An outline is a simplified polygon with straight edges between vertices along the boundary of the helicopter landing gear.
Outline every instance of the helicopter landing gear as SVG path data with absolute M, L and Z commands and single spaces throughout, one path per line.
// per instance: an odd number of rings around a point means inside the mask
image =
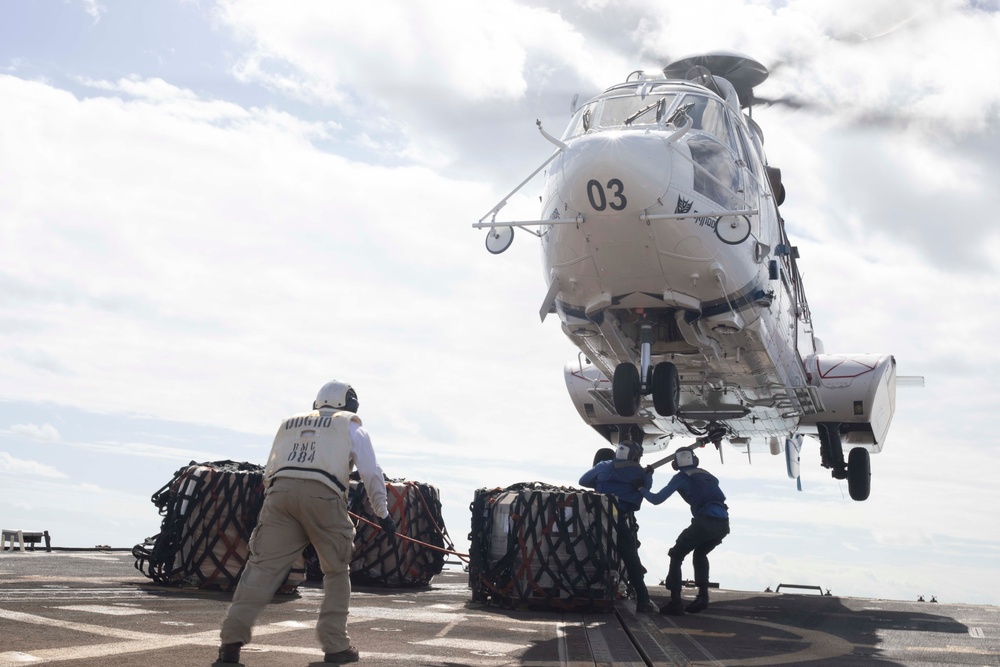
M 640 403 L 642 392 L 642 384 L 639 372 L 635 365 L 629 362 L 620 363 L 615 369 L 612 384 L 612 394 L 615 410 L 621 416 L 630 417 L 635 415 Z
M 680 399 L 680 384 L 676 366 L 670 362 L 660 362 L 654 366 L 652 375 L 651 390 L 655 410 L 661 416 L 667 417 L 675 415 L 679 407 Z
M 614 373 L 612 385 L 613 402 L 616 412 L 621 416 L 630 417 L 636 415 L 643 394 L 651 394 L 656 412 L 661 416 L 668 417 L 677 413 L 680 401 L 680 384 L 676 366 L 670 362 L 662 362 L 655 365 L 648 374 L 652 380 L 644 385 L 641 379 L 641 373 L 635 365 L 625 361 L 617 366 Z
M 640 358 L 640 368 L 630 362 L 623 362 L 615 368 L 612 386 L 614 408 L 620 416 L 630 417 L 636 415 L 642 396 L 652 394 L 654 409 L 661 416 L 668 417 L 676 414 L 680 404 L 680 383 L 676 366 L 670 362 L 661 362 L 653 366 L 651 359 L 652 345 L 654 341 L 654 325 L 652 321 L 644 320 L 639 324 Z
M 870 482 L 871 478 L 870 457 L 868 450 L 857 446 L 850 451 L 847 465 L 849 494 L 854 501 L 865 501 L 870 495 Z
M 857 446 L 851 450 L 847 461 L 845 461 L 839 423 L 818 423 L 817 428 L 821 445 L 821 456 L 822 466 L 832 470 L 832 476 L 836 479 L 848 481 L 849 494 L 854 501 L 864 501 L 869 497 L 871 472 L 870 465 L 870 456 L 868 450 Z

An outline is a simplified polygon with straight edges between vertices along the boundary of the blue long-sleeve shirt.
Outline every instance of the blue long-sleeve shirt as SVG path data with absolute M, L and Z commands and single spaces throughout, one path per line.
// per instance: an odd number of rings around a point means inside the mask
M 660 504 L 676 492 L 690 505 L 692 516 L 705 516 L 717 518 L 728 518 L 728 509 L 725 503 L 725 496 L 721 490 L 718 479 L 706 471 L 693 466 L 683 468 L 673 476 L 667 485 L 658 492 L 654 493 L 647 488 L 641 489 L 641 495 L 650 502 L 656 505 Z
M 646 488 L 651 485 L 652 474 L 647 474 L 638 462 L 621 460 L 600 461 L 579 479 L 580 486 L 594 488 L 597 492 L 617 496 L 619 508 L 624 511 L 637 511 L 641 505 L 643 496 L 634 484 L 636 480 L 641 480 Z

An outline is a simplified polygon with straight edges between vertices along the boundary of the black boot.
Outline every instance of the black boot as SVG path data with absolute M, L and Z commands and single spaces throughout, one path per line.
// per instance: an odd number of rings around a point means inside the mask
M 664 615 L 679 616 L 684 615 L 685 611 L 683 601 L 679 590 L 671 590 L 671 599 L 664 605 L 659 608 L 659 613 Z
M 219 648 L 219 656 L 217 661 L 211 667 L 221 667 L 227 665 L 238 665 L 242 667 L 242 663 L 240 663 L 240 650 L 243 643 L 231 643 L 227 644 L 222 644 Z
M 324 663 L 341 664 L 356 662 L 359 660 L 359 652 L 355 647 L 350 646 L 346 649 L 338 652 L 330 653 L 331 652 L 325 653 Z
M 694 601 L 685 608 L 688 613 L 697 613 L 702 611 L 708 607 L 709 601 L 708 588 L 704 586 L 700 587 L 697 595 Z
M 636 613 L 653 613 L 657 611 L 657 609 L 651 602 L 648 595 L 636 597 Z

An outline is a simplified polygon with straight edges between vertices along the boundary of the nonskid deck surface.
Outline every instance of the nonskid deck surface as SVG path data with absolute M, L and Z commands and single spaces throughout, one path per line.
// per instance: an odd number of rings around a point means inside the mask
M 711 608 L 701 614 L 678 617 L 634 613 L 632 602 L 619 602 L 614 613 L 592 614 L 552 611 L 508 611 L 471 603 L 467 574 L 456 568 L 447 570 L 422 589 L 357 589 L 353 592 L 349 630 L 363 665 L 499 666 L 520 665 L 583 667 L 610 665 L 629 667 L 691 665 L 733 666 L 796 665 L 1000 665 L 1000 607 L 727 591 L 713 592 Z M 162 667 L 209 666 L 215 658 L 219 625 L 231 594 L 158 587 L 134 569 L 131 554 L 117 551 L 8 553 L 0 553 L 0 667 L 49 664 Z M 242 650 L 246 667 L 323 665 L 313 632 L 323 591 L 311 582 L 292 595 L 278 596 L 260 617 L 253 643 Z M 663 603 L 662 589 L 653 589 L 654 602 Z

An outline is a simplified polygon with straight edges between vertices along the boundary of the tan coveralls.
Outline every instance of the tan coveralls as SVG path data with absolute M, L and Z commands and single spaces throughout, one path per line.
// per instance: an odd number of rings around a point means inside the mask
M 388 516 L 384 478 L 375 457 L 369 437 L 356 414 L 344 411 L 323 410 L 294 415 L 283 421 L 275 438 L 264 473 L 267 489 L 258 522 L 249 542 L 250 555 L 221 628 L 221 644 L 249 643 L 255 619 L 285 580 L 292 565 L 309 543 L 314 546 L 323 572 L 324 597 L 316 629 L 318 639 L 325 653 L 341 652 L 351 646 L 346 628 L 350 594 L 349 566 L 353 550 L 354 527 L 348 513 L 346 489 L 351 466 L 357 467 L 375 514 L 380 517 Z

